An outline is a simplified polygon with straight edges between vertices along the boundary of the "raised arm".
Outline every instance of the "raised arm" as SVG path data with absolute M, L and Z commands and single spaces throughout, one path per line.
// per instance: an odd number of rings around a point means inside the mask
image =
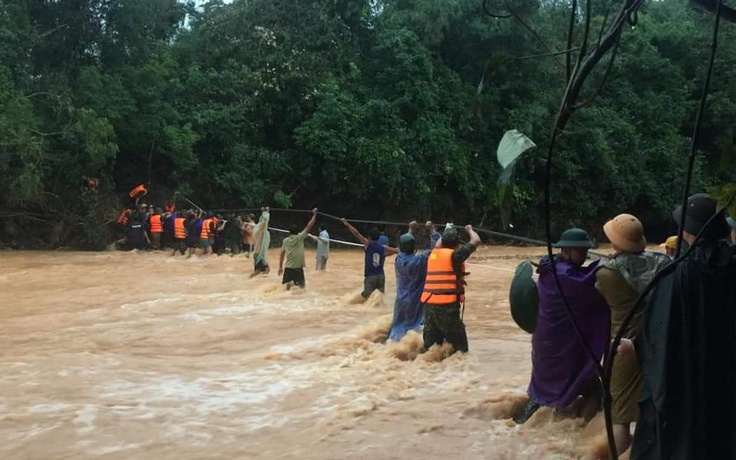
M 416 221 L 413 221 L 409 223 L 408 232 L 409 233 L 413 236 L 415 236 L 418 228 L 418 225 Z
M 318 210 L 319 209 L 315 208 L 312 211 L 312 216 L 307 225 L 304 231 L 308 234 L 314 225 L 315 225 L 317 217 Z
M 365 246 L 369 245 L 368 244 L 368 239 L 366 238 L 354 227 L 344 218 L 340 220 L 343 222 L 343 223 L 359 242 Z
M 471 225 L 466 225 L 465 229 L 468 234 L 469 234 L 470 238 L 469 244 L 470 244 L 477 248 L 482 242 L 479 236 L 473 229 Z
M 398 254 L 399 252 L 398 248 L 387 246 L 384 245 L 384 252 L 385 256 L 392 256 Z

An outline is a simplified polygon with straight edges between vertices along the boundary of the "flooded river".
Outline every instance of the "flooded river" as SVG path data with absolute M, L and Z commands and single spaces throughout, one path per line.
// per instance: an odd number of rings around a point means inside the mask
M 513 269 L 525 257 L 542 255 L 543 249 L 482 248 L 471 260 L 465 317 L 471 353 L 444 358 L 447 350 L 438 347 L 417 357 L 422 337 L 412 333 L 399 344 L 382 344 L 388 330 L 395 292 L 393 258 L 387 261 L 387 295 L 373 297 L 365 305 L 352 302 L 362 287 L 362 251 L 332 251 L 326 274 L 313 271 L 314 251 L 308 252 L 307 290 L 284 291 L 274 270 L 269 276 L 250 280 L 252 261 L 243 257 L 196 256 L 190 259 L 165 253 L 0 252 L 0 367 L 0 458 L 5 460 L 96 459 L 186 460 L 191 459 L 574 459 L 602 449 L 600 416 L 585 429 L 578 420 L 558 418 L 542 409 L 525 425 L 516 427 L 509 417 L 523 404 L 530 371 L 530 336 L 515 326 L 509 314 L 508 291 Z M 274 250 L 271 263 L 279 259 Z

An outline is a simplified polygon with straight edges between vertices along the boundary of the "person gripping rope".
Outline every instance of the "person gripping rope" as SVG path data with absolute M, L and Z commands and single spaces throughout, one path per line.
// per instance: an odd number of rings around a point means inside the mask
M 304 268 L 305 264 L 304 249 L 304 242 L 315 223 L 317 218 L 317 207 L 312 210 L 312 216 L 306 226 L 301 232 L 296 228 L 290 228 L 290 235 L 283 240 L 280 255 L 278 275 L 283 275 L 282 282 L 289 289 L 294 286 L 305 288 L 305 283 Z M 286 266 L 284 270 L 284 262 L 286 262 Z
M 465 270 L 464 262 L 473 254 L 481 243 L 481 238 L 468 224 L 465 228 L 470 237 L 470 242 L 461 245 L 458 232 L 454 226 L 448 226 L 443 232 L 437 243 L 437 247 L 432 250 L 428 258 L 426 276 L 421 301 L 425 306 L 425 311 L 423 337 L 425 351 L 434 345 L 440 345 L 444 342 L 450 343 L 456 351 L 467 352 L 469 348 L 467 336 L 462 317 L 462 311 L 465 299 L 465 278 L 468 274 Z
M 156 208 L 154 212 L 148 219 L 148 226 L 149 228 L 151 245 L 152 249 L 157 250 L 161 249 L 162 236 L 163 232 L 163 222 L 162 217 L 161 208 Z
M 611 311 L 611 336 L 615 335 L 621 327 L 624 320 L 632 310 L 637 299 L 657 273 L 670 263 L 670 258 L 664 254 L 645 251 L 647 246 L 643 226 L 635 216 L 628 214 L 621 214 L 606 223 L 603 229 L 615 252 L 611 257 L 603 260 L 596 274 L 596 288 L 604 298 Z M 628 449 L 631 443 L 630 425 L 638 420 L 638 402 L 640 398 L 643 378 L 636 357 L 632 355 L 618 357 L 614 362 L 610 384 L 610 389 L 612 400 L 612 421 L 617 452 L 621 455 Z M 644 311 L 640 309 L 626 330 L 623 337 L 632 339 L 638 331 Z
M 260 274 L 266 274 L 270 273 L 270 268 L 268 258 L 268 250 L 270 246 L 271 235 L 268 229 L 270 218 L 270 211 L 267 206 L 266 208 L 262 208 L 262 212 L 257 225 L 253 228 L 254 250 L 254 255 L 253 259 L 254 265 L 254 270 L 250 276 L 252 278 Z
M 174 249 L 172 255 L 175 255 L 178 250 L 182 256 L 186 253 L 187 243 L 187 227 L 190 216 L 184 217 L 176 214 L 172 214 L 174 221 L 174 241 Z
M 415 221 L 409 224 L 409 231 L 399 237 L 399 251 L 395 263 L 397 290 L 391 326 L 389 330 L 389 341 L 399 341 L 411 330 L 419 332 L 424 319 L 425 307 L 421 300 L 427 272 L 427 261 L 432 251 L 426 251 L 416 256 L 416 243 L 414 235 L 417 226 Z
M 382 294 L 385 290 L 385 278 L 384 265 L 386 256 L 394 255 L 398 253 L 398 249 L 388 246 L 383 245 L 379 242 L 380 238 L 380 231 L 376 228 L 372 229 L 370 233 L 370 239 L 366 238 L 353 226 L 344 218 L 340 220 L 363 246 L 365 251 L 364 272 L 364 289 L 361 294 L 362 300 L 367 300 L 375 290 L 379 290 Z
M 325 226 L 320 224 L 319 229 L 319 236 L 308 235 L 317 242 L 316 261 L 316 271 L 326 271 L 327 263 L 329 257 L 330 247 L 330 236 Z
M 528 388 L 529 402 L 513 418 L 516 423 L 522 424 L 535 413 L 541 405 L 560 410 L 568 409 L 581 395 L 583 399 L 581 414 L 586 422 L 594 416 L 600 404 L 601 394 L 595 364 L 579 341 L 563 300 L 558 292 L 550 259 L 546 256 L 540 260 L 537 270 L 538 275 L 539 311 L 536 326 L 532 335 L 532 377 Z M 604 299 L 595 288 L 596 276 L 600 261 L 596 261 L 586 267 L 583 266 L 590 248 L 595 247 L 584 230 L 577 228 L 565 230 L 554 247 L 562 250 L 555 258 L 555 269 L 566 300 L 587 348 L 591 350 L 597 361 L 601 359 L 609 340 L 609 309 Z

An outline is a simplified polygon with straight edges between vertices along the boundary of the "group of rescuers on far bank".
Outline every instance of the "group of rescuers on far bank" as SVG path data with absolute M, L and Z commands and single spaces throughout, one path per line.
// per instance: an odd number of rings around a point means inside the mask
M 615 444 L 620 455 L 630 449 L 630 460 L 719 459 L 736 458 L 736 231 L 736 223 L 718 208 L 715 200 L 704 194 L 696 194 L 672 213 L 678 226 L 684 213 L 682 252 L 685 256 L 673 264 L 676 236 L 660 246 L 666 253 L 648 252 L 642 223 L 634 215 L 622 214 L 606 222 L 603 228 L 614 252 L 585 266 L 589 249 L 595 247 L 584 230 L 575 228 L 564 231 L 555 246 L 561 250 L 552 263 L 546 255 L 537 265 L 538 314 L 532 336 L 532 375 L 528 390 L 529 402 L 512 418 L 521 425 L 542 406 L 552 407 L 555 412 L 583 417 L 587 423 L 601 408 L 602 389 L 590 351 L 598 362 L 646 286 L 659 274 L 660 279 L 627 328 L 618 349 L 610 379 Z M 344 218 L 342 222 L 363 246 L 365 254 L 363 299 L 367 299 L 375 290 L 385 290 L 384 264 L 386 256 L 397 255 L 395 264 L 397 291 L 389 339 L 398 342 L 408 331 L 423 331 L 424 349 L 448 341 L 456 351 L 468 352 L 468 341 L 462 317 L 467 274 L 465 262 L 482 242 L 471 226 L 463 227 L 470 241 L 461 244 L 458 227 L 449 224 L 440 235 L 432 222 L 427 222 L 431 244 L 426 251 L 416 254 L 417 223 L 413 221 L 399 239 L 398 249 L 388 245 L 388 239 L 374 228 L 367 239 Z M 316 208 L 305 229 L 291 229 L 281 248 L 278 268 L 284 285 L 304 287 L 304 242 L 317 219 Z M 266 208 L 258 224 L 267 227 L 269 216 Z M 554 266 L 565 300 L 560 296 L 552 271 Z M 580 333 L 579 337 L 569 317 L 571 313 Z M 254 275 L 268 270 L 257 266 Z M 631 424 L 637 425 L 632 438 Z

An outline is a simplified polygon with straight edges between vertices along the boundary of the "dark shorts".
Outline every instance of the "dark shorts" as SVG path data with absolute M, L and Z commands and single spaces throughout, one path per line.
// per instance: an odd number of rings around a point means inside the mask
M 187 247 L 190 248 L 195 248 L 198 246 L 199 240 L 187 240 Z
M 376 289 L 383 293 L 385 288 L 385 275 L 376 275 L 374 276 L 366 276 L 364 280 L 364 289 L 361 295 L 366 300 Z
M 244 252 L 252 252 L 252 245 L 250 244 L 244 243 L 242 246 Z
M 285 268 L 283 273 L 282 284 L 285 284 L 289 282 L 293 282 L 295 286 L 304 287 L 305 285 L 305 281 L 304 272 L 303 268 Z
M 425 314 L 423 336 L 425 350 L 436 344 L 440 345 L 444 342 L 450 343 L 456 351 L 468 352 L 468 341 L 464 324 L 460 316 L 460 305 L 441 306 L 433 305 L 426 305 Z
M 200 241 L 201 247 L 206 248 L 211 246 L 211 243 L 209 239 L 205 238 L 201 238 Z

